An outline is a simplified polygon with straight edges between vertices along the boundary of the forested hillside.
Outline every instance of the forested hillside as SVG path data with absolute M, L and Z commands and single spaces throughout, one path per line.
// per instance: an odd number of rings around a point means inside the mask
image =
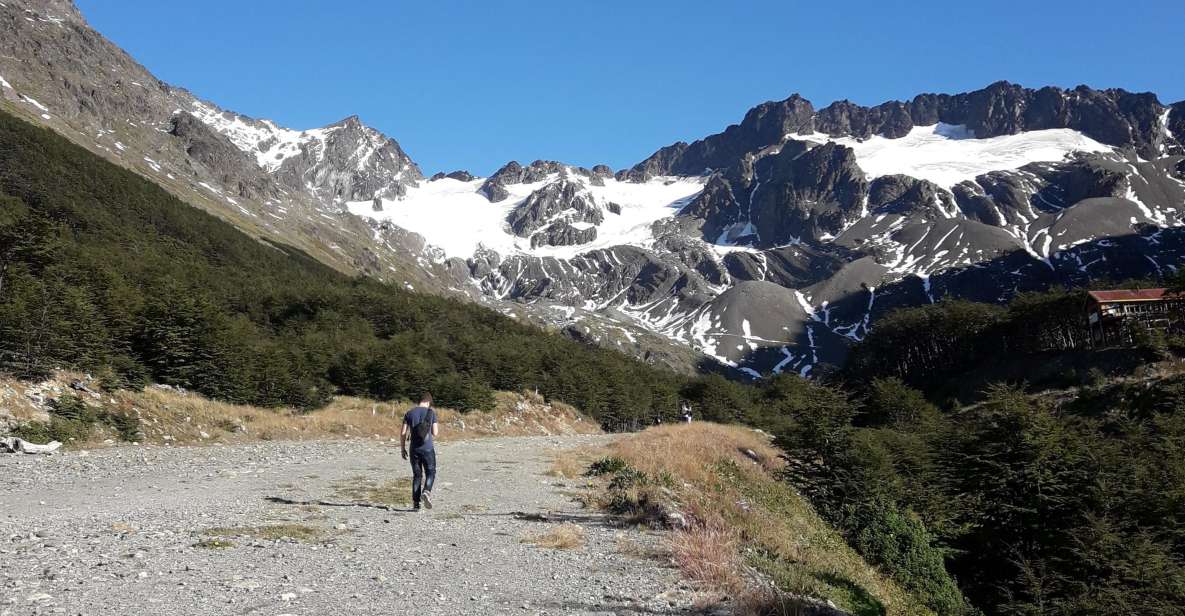
M 0 113 L 0 370 L 29 379 L 63 367 L 93 371 L 112 387 L 135 387 L 150 381 L 179 385 L 224 400 L 267 406 L 319 407 L 336 394 L 405 399 L 429 388 L 443 405 L 464 409 L 487 408 L 494 390 L 538 389 L 545 396 L 575 405 L 613 429 L 674 419 L 680 398 L 692 401 L 698 418 L 760 426 L 790 455 L 790 480 L 861 554 L 938 614 L 1180 614 L 1185 598 L 1185 378 L 1171 371 L 1137 377 L 1134 367 L 1170 356 L 1178 342 L 1149 340 L 1143 349 L 1086 352 L 1066 342 L 1071 328 L 1059 325 L 1077 296 L 1061 291 L 1021 297 L 1008 307 L 945 302 L 888 316 L 855 351 L 850 369 L 820 383 L 782 374 L 753 387 L 712 375 L 684 377 L 529 326 L 484 308 L 342 275 L 289 247 L 259 241 L 176 199 L 139 176 L 97 158 L 54 134 Z M 1021 388 L 1016 366 L 1045 366 L 1042 387 Z

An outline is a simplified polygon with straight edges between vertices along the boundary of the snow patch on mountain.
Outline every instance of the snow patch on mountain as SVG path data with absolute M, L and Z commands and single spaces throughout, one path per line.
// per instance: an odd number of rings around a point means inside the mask
M 259 166 L 270 173 L 276 171 L 287 159 L 301 154 L 303 145 L 313 141 L 323 140 L 327 134 L 335 130 L 334 127 L 299 131 L 280 127 L 268 120 L 253 121 L 249 122 L 239 115 L 221 111 L 200 101 L 194 101 L 192 108 L 193 115 L 232 141 L 238 148 L 255 156 Z
M 863 140 L 851 137 L 834 137 L 821 133 L 788 135 L 792 139 L 822 143 L 830 141 L 853 149 L 859 166 L 871 179 L 886 175 L 900 174 L 928 180 L 947 188 L 991 171 L 1012 170 L 1034 162 L 1052 162 L 1062 160 L 1076 152 L 1112 152 L 1112 148 L 1071 129 L 1052 129 L 1031 131 L 978 140 L 964 125 L 939 124 L 914 127 L 905 137 L 891 139 L 877 135 Z
M 579 182 L 596 203 L 607 210 L 610 203 L 620 206 L 620 213 L 606 212 L 603 221 L 597 225 L 597 238 L 591 242 L 569 246 L 531 246 L 530 238 L 516 236 L 507 227 L 507 216 L 533 192 L 559 179 L 559 174 L 553 174 L 541 182 L 512 184 L 505 187 L 510 197 L 494 204 L 478 192 L 486 178 L 465 182 L 449 178 L 440 179 L 409 188 L 403 198 L 381 200 L 381 211 L 376 209 L 374 201 L 357 201 L 346 204 L 352 214 L 390 223 L 423 236 L 427 242 L 442 249 L 449 257 L 469 258 L 480 248 L 493 250 L 504 256 L 518 254 L 567 259 L 588 251 L 622 245 L 651 247 L 654 240 L 652 226 L 658 220 L 672 216 L 703 188 L 702 178 L 656 178 L 644 183 L 622 182 L 606 178 L 601 186 L 596 186 L 584 178 L 568 176 L 565 181 Z
M 6 81 L 3 77 L 4 76 L 0 76 L 0 87 L 6 88 L 9 89 L 14 89 L 9 82 Z

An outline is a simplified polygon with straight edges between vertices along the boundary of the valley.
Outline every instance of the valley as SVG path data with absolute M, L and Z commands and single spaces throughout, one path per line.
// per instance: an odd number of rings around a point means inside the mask
M 263 3 L 184 6 L 55 0 L 0 0 L 0 530 L 0 614 L 306 614 L 420 612 L 435 614 L 698 614 L 752 616 L 1076 616 L 1082 614 L 1185 615 L 1185 104 L 1161 60 L 1131 50 L 1183 41 L 1150 17 L 1085 24 L 1080 5 L 1028 6 L 1059 38 L 1014 31 L 1013 52 L 1043 49 L 1040 63 L 982 50 L 947 18 L 957 12 L 1005 32 L 1030 22 L 980 6 L 933 5 L 928 15 L 870 4 L 827 31 L 785 30 L 831 4 L 701 5 L 694 11 L 631 6 L 628 17 L 592 5 L 583 23 L 561 22 L 542 4 L 463 10 L 442 28 L 437 4 L 307 5 L 278 15 Z M 409 469 L 397 447 L 413 399 L 437 409 L 440 477 L 425 511 L 410 510 Z M 883 35 L 889 51 L 922 45 L 916 73 L 855 52 Z M 283 53 L 229 56 L 233 36 Z M 682 54 L 650 51 L 663 31 Z M 829 54 L 802 61 L 810 37 Z M 371 36 L 327 25 L 364 22 Z M 432 459 L 415 444 L 411 465 Z

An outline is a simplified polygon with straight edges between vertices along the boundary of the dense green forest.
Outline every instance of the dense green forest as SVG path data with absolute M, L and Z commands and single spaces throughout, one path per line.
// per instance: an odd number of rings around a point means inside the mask
M 676 413 L 679 398 L 692 401 L 700 418 L 758 426 L 773 434 L 792 461 L 787 476 L 869 561 L 882 568 L 940 614 L 1180 614 L 1185 607 L 1185 377 L 1110 378 L 1180 348 L 1173 341 L 1155 340 L 1121 352 L 1083 351 L 1072 343 L 1082 298 L 1074 290 L 1025 295 L 1005 307 L 948 301 L 887 316 L 854 352 L 850 367 L 821 383 L 782 374 L 753 387 L 713 375 L 684 377 L 526 325 L 487 309 L 343 275 L 288 247 L 259 241 L 51 133 L 0 112 L 0 370 L 31 379 L 60 367 L 94 371 L 111 387 L 136 387 L 150 381 L 178 385 L 228 401 L 314 409 L 339 392 L 385 399 L 412 397 L 429 388 L 442 404 L 466 410 L 489 407 L 493 390 L 531 389 L 575 405 L 611 428 L 642 426 Z

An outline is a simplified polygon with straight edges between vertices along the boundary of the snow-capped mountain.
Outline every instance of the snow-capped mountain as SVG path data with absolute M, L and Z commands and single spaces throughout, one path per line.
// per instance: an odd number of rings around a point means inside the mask
M 461 171 L 425 177 L 397 143 L 353 117 L 322 128 L 298 131 L 230 112 L 159 81 L 92 29 L 66 0 L 3 0 L 0 14 L 0 104 L 155 180 L 183 198 L 267 239 L 293 244 L 336 266 L 373 275 L 419 290 L 461 296 L 504 312 L 679 368 L 721 364 L 755 377 L 789 370 L 808 375 L 821 363 L 841 363 L 850 344 L 861 339 L 885 311 L 951 296 L 993 301 L 1051 284 L 1167 273 L 1180 266 L 1185 246 L 1185 103 L 1164 106 L 1153 94 L 1079 87 L 1029 89 L 1003 82 L 964 95 L 928 94 L 866 108 L 843 100 L 819 109 L 797 95 L 750 109 L 740 123 L 698 141 L 665 146 L 630 169 L 584 168 L 553 161 L 511 162 L 486 179 Z
M 93 30 L 70 0 L 4 0 L 0 5 L 0 95 L 4 108 L 52 128 L 86 148 L 152 179 L 184 200 L 231 221 L 253 235 L 293 245 L 340 269 L 380 275 L 394 268 L 401 272 L 400 281 L 416 282 L 427 275 L 417 259 L 423 250 L 418 238 L 402 238 L 397 249 L 375 249 L 372 230 L 365 222 L 342 213 L 341 203 L 354 199 L 397 196 L 423 176 L 396 142 L 352 117 L 322 128 L 293 130 L 224 110 L 183 90 L 160 81 L 124 52 Z

